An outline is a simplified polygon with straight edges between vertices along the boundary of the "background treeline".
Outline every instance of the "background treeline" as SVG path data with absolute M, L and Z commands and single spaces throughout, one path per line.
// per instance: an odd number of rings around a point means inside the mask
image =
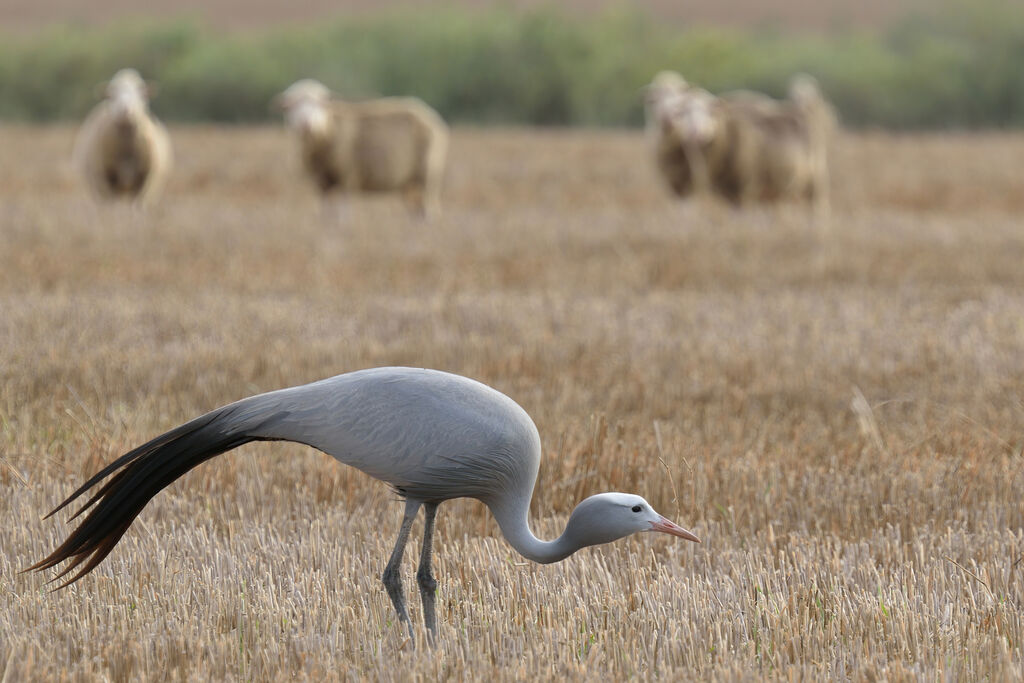
M 489 123 L 631 125 L 642 121 L 640 88 L 660 69 L 673 68 L 713 90 L 747 87 L 781 95 L 789 75 L 800 70 L 815 74 L 840 109 L 845 124 L 895 127 L 1024 126 L 1024 3 L 986 0 L 978 2 L 951 2 L 883 29 L 834 29 L 826 34 L 794 33 L 769 28 L 739 29 L 667 26 L 632 10 L 619 10 L 582 18 L 550 9 L 525 12 L 455 8 L 406 9 L 365 16 L 340 18 L 310 26 L 227 33 L 192 23 L 126 24 L 104 28 L 61 27 L 28 36 L 0 34 L 0 119 L 46 121 L 81 117 L 97 98 L 97 85 L 122 66 L 134 66 L 160 86 L 153 110 L 168 120 L 254 121 L 270 119 L 269 98 L 292 81 L 307 76 L 318 78 L 344 95 L 415 94 L 432 104 L 450 121 Z

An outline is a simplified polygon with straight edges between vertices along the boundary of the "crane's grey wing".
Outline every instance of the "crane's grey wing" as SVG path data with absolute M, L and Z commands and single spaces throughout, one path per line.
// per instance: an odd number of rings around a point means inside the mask
M 266 423 L 256 432 L 265 437 L 303 442 L 388 483 L 405 496 L 434 501 L 458 497 L 485 498 L 527 480 L 532 492 L 539 456 L 539 439 L 531 419 L 510 399 L 485 385 L 447 373 L 401 368 L 387 368 L 344 375 L 277 393 L 274 409 L 263 408 L 263 414 L 276 413 L 279 417 Z

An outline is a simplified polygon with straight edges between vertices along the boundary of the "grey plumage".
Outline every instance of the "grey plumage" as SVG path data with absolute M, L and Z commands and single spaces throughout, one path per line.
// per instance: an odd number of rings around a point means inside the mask
M 400 535 L 383 579 L 400 618 L 408 621 L 397 570 L 408 535 L 408 529 L 420 506 L 426 505 L 428 521 L 418 577 L 428 628 L 434 632 L 433 579 L 431 572 L 431 537 L 437 504 L 455 497 L 477 498 L 490 507 L 508 541 L 526 558 L 545 563 L 559 560 L 583 547 L 610 541 L 638 531 L 662 531 L 694 541 L 699 539 L 660 516 L 640 496 L 618 493 L 599 494 L 584 500 L 573 512 L 563 534 L 554 541 L 540 541 L 530 532 L 527 517 L 540 459 L 540 437 L 530 416 L 508 396 L 474 380 L 440 371 L 408 368 L 378 368 L 349 373 L 308 384 L 249 397 L 215 410 L 178 427 L 125 454 L 97 473 L 51 513 L 55 513 L 113 474 L 75 515 L 88 514 L 62 545 L 30 569 L 44 569 L 69 561 L 57 579 L 81 567 L 64 585 L 78 580 L 103 560 L 151 498 L 183 474 L 212 457 L 250 441 L 286 440 L 307 444 L 390 485 L 408 500 Z

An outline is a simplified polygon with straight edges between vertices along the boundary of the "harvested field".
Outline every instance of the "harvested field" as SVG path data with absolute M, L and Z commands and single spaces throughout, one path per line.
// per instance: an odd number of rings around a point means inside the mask
M 0 517 L 0 680 L 538 679 L 902 679 L 1009 680 L 1024 676 L 1024 401 L 1024 175 L 1024 136 L 1004 134 L 890 136 L 879 132 L 847 136 L 837 143 L 832 229 L 818 230 L 798 206 L 748 211 L 674 204 L 658 186 L 640 132 L 455 129 L 443 218 L 432 226 L 414 220 L 399 202 L 384 198 L 323 207 L 297 174 L 289 138 L 279 129 L 172 128 L 177 164 L 166 198 L 152 212 L 92 204 L 68 163 L 74 129 L 5 126 L 0 136 Z M 484 505 L 462 500 L 440 506 L 437 544 L 439 645 L 412 649 L 379 581 L 402 511 L 387 487 L 306 447 L 253 444 L 203 465 L 154 499 L 104 565 L 64 592 L 48 593 L 44 575 L 16 573 L 51 550 L 69 529 L 66 514 L 39 519 L 104 462 L 182 421 L 243 396 L 371 365 L 429 366 L 475 377 L 511 395 L 536 419 L 546 449 L 532 509 L 535 533 L 551 539 L 581 497 L 605 490 L 633 491 L 705 540 L 702 545 L 646 535 L 587 550 L 549 567 L 526 563 L 505 544 Z M 407 556 L 405 580 L 412 587 L 414 558 Z

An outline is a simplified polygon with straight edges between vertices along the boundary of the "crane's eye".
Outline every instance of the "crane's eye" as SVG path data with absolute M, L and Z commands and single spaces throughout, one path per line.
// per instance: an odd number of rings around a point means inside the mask
M 632 512 L 637 513 L 641 512 L 642 508 L 640 505 L 636 505 L 632 507 Z

